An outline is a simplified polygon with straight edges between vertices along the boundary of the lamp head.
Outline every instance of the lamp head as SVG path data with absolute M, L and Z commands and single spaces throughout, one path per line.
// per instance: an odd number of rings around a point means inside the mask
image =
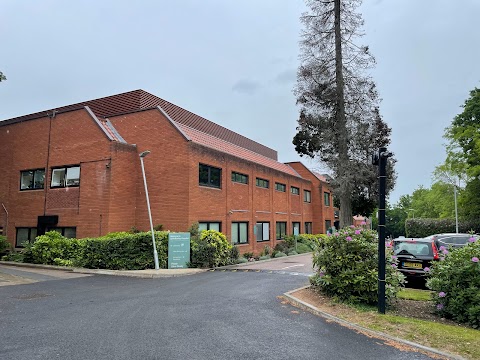
M 149 153 L 150 155 L 150 151 L 149 150 L 145 150 L 147 151 L 144 151 L 141 153 L 139 155 L 140 158 L 145 158 Z

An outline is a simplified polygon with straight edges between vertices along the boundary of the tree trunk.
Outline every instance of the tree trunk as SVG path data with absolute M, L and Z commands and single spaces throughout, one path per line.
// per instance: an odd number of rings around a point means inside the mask
M 349 171 L 348 143 L 345 111 L 344 88 L 343 68 L 342 45 L 340 17 L 340 12 L 341 0 L 334 0 L 334 7 L 335 49 L 336 77 L 336 93 L 337 101 L 336 118 L 339 141 L 338 175 L 341 180 L 340 187 L 338 194 L 340 202 L 340 226 L 341 228 L 352 224 L 352 220 L 351 189 Z

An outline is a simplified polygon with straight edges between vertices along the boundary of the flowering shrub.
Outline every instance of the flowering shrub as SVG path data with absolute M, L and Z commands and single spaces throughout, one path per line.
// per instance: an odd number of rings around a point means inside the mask
M 225 235 L 220 232 L 212 230 L 201 231 L 200 239 L 191 241 L 191 260 L 190 267 L 213 267 L 227 265 L 230 261 L 230 257 L 232 245 L 228 241 Z
M 341 230 L 319 241 L 317 250 L 313 253 L 313 263 L 316 268 L 316 274 L 311 277 L 311 283 L 327 295 L 339 298 L 340 300 L 352 302 L 360 302 L 374 305 L 378 299 L 378 241 L 377 232 L 359 228 L 349 227 Z M 397 260 L 392 254 L 391 248 L 386 248 L 386 296 L 387 302 L 395 297 L 404 281 L 404 277 L 397 269 Z
M 437 262 L 432 265 L 427 282 L 427 286 L 434 291 L 433 299 L 436 305 L 438 312 L 443 316 L 459 322 L 466 323 L 477 329 L 480 328 L 480 265 L 479 261 L 480 255 L 480 241 L 471 241 L 468 245 L 450 252 L 447 249 L 442 251 L 442 261 Z

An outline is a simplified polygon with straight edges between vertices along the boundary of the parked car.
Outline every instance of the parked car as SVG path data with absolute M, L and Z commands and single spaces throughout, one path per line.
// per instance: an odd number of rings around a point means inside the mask
M 476 240 L 480 239 L 480 235 L 473 235 L 466 233 L 445 233 L 441 234 L 436 234 L 426 237 L 426 238 L 434 241 L 438 250 L 442 246 L 453 249 L 461 247 L 467 245 L 472 237 Z
M 439 256 L 438 249 L 433 239 L 425 238 L 397 238 L 392 241 L 393 251 L 398 260 L 398 270 L 402 272 L 405 276 L 413 278 L 415 277 L 419 278 L 425 276 L 425 268 L 430 267 L 433 261 L 439 260 Z

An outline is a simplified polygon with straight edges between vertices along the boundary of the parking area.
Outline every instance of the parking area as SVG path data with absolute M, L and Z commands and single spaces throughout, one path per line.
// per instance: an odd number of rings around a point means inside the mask
M 87 274 L 74 273 L 70 271 L 52 270 L 37 268 L 29 268 L 12 266 L 0 265 L 0 286 L 17 285 L 28 284 L 43 281 L 77 278 L 79 277 L 92 276 Z
M 314 273 L 312 261 L 312 253 L 305 254 L 285 257 L 277 258 L 271 260 L 265 261 L 258 261 L 245 264 L 240 264 L 235 266 L 229 267 L 231 268 L 245 270 L 255 270 L 283 272 L 293 273 L 305 275 L 310 275 Z

